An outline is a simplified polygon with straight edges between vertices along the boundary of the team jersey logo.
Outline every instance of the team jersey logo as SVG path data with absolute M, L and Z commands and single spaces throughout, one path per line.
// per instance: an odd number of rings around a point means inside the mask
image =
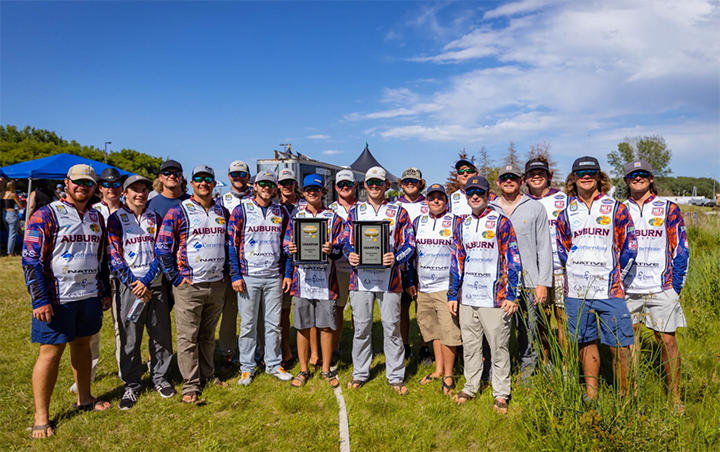
M 601 225 L 606 225 L 610 224 L 611 220 L 608 216 L 601 216 L 596 218 L 596 222 Z
M 57 208 L 58 212 L 63 215 L 66 215 L 67 213 L 67 209 L 62 205 L 58 205 Z
M 147 217 L 147 223 L 152 226 L 154 226 L 156 222 L 154 216 L 151 215 Z
M 249 211 L 253 211 L 254 209 L 254 205 L 252 203 L 248 203 L 246 208 L 248 212 Z
M 578 210 L 578 205 L 576 201 L 572 201 L 568 208 L 572 212 L 574 212 Z
M 662 201 L 656 201 L 652 203 L 652 205 L 657 206 L 664 206 L 665 203 Z
M 425 216 L 421 218 L 421 223 L 427 223 L 429 220 L 427 216 Z
M 281 218 L 277 217 L 275 217 L 271 219 L 272 223 L 277 224 L 281 223 Z
M 552 216 L 556 218 L 558 217 L 560 212 L 559 210 L 555 210 L 554 212 L 553 210 Z
M 664 214 L 665 209 L 661 207 L 656 207 L 652 208 L 652 215 L 655 216 L 660 216 Z
M 451 235 L 451 230 L 449 229 L 444 229 L 440 231 L 440 235 L 444 237 L 447 237 Z
M 482 234 L 483 237 L 489 239 L 491 239 L 495 237 L 495 233 L 492 231 L 484 231 Z
M 90 229 L 94 232 L 98 233 L 100 232 L 100 228 L 96 223 L 95 225 L 94 223 L 90 225 Z
M 558 199 L 564 200 L 565 196 L 562 194 L 558 194 L 553 198 Z
M 564 208 L 565 202 L 563 201 L 555 201 L 555 203 L 554 204 L 557 209 L 561 209 Z
M 121 213 L 120 215 L 121 221 L 126 223 L 130 221 L 125 213 Z
M 485 226 L 488 229 L 494 228 L 496 224 L 496 221 L 492 220 L 488 220 L 490 221 L 486 221 Z
M 453 199 L 458 200 L 460 199 L 460 194 L 461 193 L 457 192 L 453 194 Z
M 195 211 L 195 206 L 193 204 L 189 203 L 187 204 L 186 205 L 186 209 L 191 212 L 194 211 Z
M 442 222 L 442 226 L 445 228 L 449 228 L 451 226 L 452 222 L 451 220 L 445 220 Z
M 650 225 L 658 227 L 663 225 L 664 222 L 663 219 L 659 218 L 652 218 L 649 222 Z
M 427 214 L 429 212 L 429 208 L 425 206 L 422 206 L 421 209 L 421 213 L 423 214 Z
M 273 207 L 271 210 L 272 214 L 278 216 L 280 215 L 280 208 L 278 207 Z
M 603 199 L 602 202 L 604 204 L 614 204 L 615 200 L 614 202 L 612 199 Z
M 225 219 L 220 217 L 219 217 L 215 219 L 215 221 L 216 223 L 221 225 L 225 224 Z
M 156 228 L 154 226 L 150 226 L 147 228 L 147 232 L 151 234 L 154 234 L 156 232 Z
M 367 209 L 367 205 L 365 204 L 363 204 L 359 206 L 359 210 L 362 212 L 366 211 Z
M 600 213 L 603 214 L 609 214 L 612 210 L 612 206 L 608 205 L 601 205 L 600 208 Z
M 386 215 L 389 217 L 394 217 L 397 211 L 394 209 L 389 209 L 386 211 Z

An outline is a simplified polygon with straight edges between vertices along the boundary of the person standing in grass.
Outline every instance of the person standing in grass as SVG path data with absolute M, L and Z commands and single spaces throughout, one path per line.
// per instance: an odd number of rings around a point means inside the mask
M 506 414 L 511 390 L 509 341 L 512 317 L 518 311 L 517 299 L 521 267 L 516 234 L 509 219 L 488 206 L 489 194 L 489 183 L 484 176 L 472 176 L 466 184 L 466 194 L 472 213 L 459 223 L 454 233 L 447 307 L 451 313 L 459 316 L 463 347 L 466 384 L 452 399 L 460 405 L 475 397 L 481 387 L 481 378 L 484 364 L 482 351 L 483 337 L 488 341 L 492 356 L 492 383 L 495 412 Z
M 1 194 L 2 210 L 2 222 L 8 231 L 7 252 L 7 256 L 17 256 L 15 249 L 16 242 L 18 238 L 19 222 L 19 218 L 18 209 L 22 209 L 22 203 L 15 191 L 15 184 L 13 180 L 10 180 L 5 183 L 5 187 Z
M 35 405 L 35 421 L 31 431 L 34 438 L 44 438 L 54 435 L 49 419 L 49 405 L 57 378 L 60 361 L 67 344 L 70 344 L 71 364 L 78 390 L 76 409 L 86 411 L 102 411 L 109 408 L 111 404 L 92 396 L 90 387 L 92 360 L 90 338 L 100 330 L 102 325 L 102 311 L 110 308 L 111 304 L 105 249 L 104 222 L 99 212 L 88 206 L 96 181 L 95 171 L 89 165 L 75 165 L 69 169 L 65 181 L 67 197 L 39 209 L 29 218 L 24 240 L 22 264 L 33 307 L 32 342 L 40 344 L 40 353 L 34 368 L 32 380 Z
M 638 251 L 635 264 L 625 278 L 627 304 L 633 319 L 635 339 L 632 351 L 636 370 L 639 364 L 641 324 L 653 331 L 656 339 L 661 345 L 662 361 L 665 370 L 670 396 L 676 412 L 685 413 L 679 391 L 679 382 L 681 374 L 681 361 L 675 333 L 678 328 L 688 326 L 686 321 L 679 297 L 685 281 L 689 258 L 688 239 L 682 214 L 677 204 L 657 196 L 652 167 L 647 162 L 640 160 L 626 165 L 624 181 L 629 191 L 629 199 L 625 202 L 636 228 Z
M 428 188 L 426 202 L 430 211 L 417 216 L 413 223 L 416 242 L 416 253 L 408 262 L 408 271 L 407 292 L 417 300 L 417 321 L 423 338 L 432 343 L 435 356 L 435 372 L 427 375 L 419 383 L 425 385 L 436 379 L 441 379 L 444 395 L 450 395 L 455 386 L 452 372 L 456 354 L 456 348 L 461 345 L 461 335 L 457 315 L 450 312 L 447 305 L 447 293 L 450 282 L 450 272 L 453 238 L 453 232 L 457 228 L 460 218 L 447 211 L 448 200 L 444 185 L 433 184 Z
M 164 398 L 172 397 L 177 393 L 168 381 L 169 371 L 173 353 L 170 314 L 166 288 L 160 281 L 161 272 L 159 261 L 154 252 L 158 226 L 161 221 L 158 215 L 145 207 L 152 181 L 135 174 L 126 179 L 123 185 L 125 204 L 109 216 L 107 230 L 111 271 L 118 281 L 114 304 L 116 324 L 119 331 L 119 374 L 124 383 L 125 391 L 118 407 L 122 410 L 132 408 L 142 387 L 141 381 L 143 370 L 141 351 L 143 329 L 148 328 L 151 377 L 156 391 Z M 137 320 L 127 319 L 132 308 L 141 309 Z M 137 300 L 143 300 L 141 307 L 134 306 Z
M 399 204 L 388 202 L 385 198 L 385 192 L 391 186 L 382 167 L 371 167 L 365 175 L 365 186 L 368 196 L 368 201 L 357 204 L 351 208 L 346 225 L 346 241 L 345 253 L 351 266 L 356 267 L 360 264 L 360 257 L 354 247 L 354 221 L 390 221 L 389 229 L 388 252 L 383 255 L 382 262 L 384 268 L 372 269 L 355 268 L 350 280 L 350 300 L 355 328 L 352 348 L 353 368 L 352 380 L 348 384 L 348 388 L 359 389 L 369 380 L 372 357 L 371 332 L 375 299 L 378 300 L 383 327 L 386 376 L 391 387 L 400 395 L 406 395 L 409 389 L 404 385 L 405 371 L 404 349 L 400 329 L 400 303 L 402 288 L 400 268 L 412 255 L 415 249 L 414 233 L 407 211 Z
M 556 226 L 557 218 L 562 210 L 567 206 L 567 195 L 550 186 L 554 174 L 550 171 L 547 159 L 541 156 L 528 161 L 525 166 L 525 182 L 528 189 L 527 196 L 540 202 L 544 207 L 548 217 L 553 259 L 553 285 L 548 293 L 547 300 L 543 306 L 547 322 L 539 322 L 539 331 L 541 342 L 543 346 L 543 360 L 544 364 L 550 363 L 550 344 L 548 338 L 549 320 L 553 306 L 558 328 L 558 342 L 562 353 L 566 354 L 567 349 L 566 327 L 566 317 L 564 311 L 564 272 L 559 260 L 557 251 Z
M 466 159 L 461 159 L 456 162 L 455 166 L 457 174 L 457 181 L 461 188 L 450 195 L 449 211 L 455 215 L 463 219 L 472 213 L 465 191 L 467 181 L 478 174 L 477 168 L 472 160 Z
M 164 219 L 156 243 L 156 252 L 166 277 L 174 285 L 174 296 L 176 303 L 175 316 L 177 339 L 177 359 L 179 369 L 184 381 L 182 403 L 197 403 L 204 385 L 210 383 L 220 386 L 228 386 L 216 377 L 213 358 L 215 345 L 215 330 L 222 311 L 224 299 L 228 240 L 227 227 L 228 213 L 225 208 L 215 203 L 212 196 L 216 183 L 213 168 L 201 164 L 193 169 L 191 181 L 194 195 L 170 209 Z
M 602 343 L 609 346 L 612 352 L 616 378 L 620 383 L 620 395 L 625 396 L 627 392 L 628 368 L 630 356 L 629 347 L 633 342 L 632 320 L 626 303 L 623 279 L 633 264 L 638 248 L 633 221 L 626 206 L 604 194 L 611 188 L 610 178 L 601 170 L 597 159 L 593 157 L 581 157 L 572 164 L 572 172 L 566 180 L 566 192 L 569 198 L 567 207 L 559 216 L 557 222 L 557 246 L 560 263 L 566 268 L 565 285 L 565 302 L 570 338 L 579 345 L 579 355 L 586 384 L 586 399 L 590 400 L 597 397 L 600 357 L 596 341 L 599 335 Z
M 305 177 L 303 184 L 303 193 L 307 203 L 299 206 L 293 218 L 289 221 L 285 235 L 284 247 L 288 259 L 284 286 L 291 286 L 289 293 L 294 297 L 294 325 L 297 330 L 297 345 L 300 367 L 300 371 L 291 384 L 296 387 L 302 387 L 310 377 L 308 362 L 310 355 L 312 329 L 320 330 L 320 339 L 322 362 L 322 375 L 332 388 L 339 386 L 339 381 L 336 372 L 331 372 L 331 358 L 333 350 L 333 332 L 336 328 L 336 300 L 338 292 L 338 285 L 334 261 L 341 256 L 344 242 L 344 222 L 333 210 L 323 207 L 322 200 L 325 193 L 323 179 L 320 175 L 312 174 Z M 293 271 L 292 258 L 298 250 L 293 238 L 294 218 L 327 218 L 327 240 L 322 246 L 322 252 L 328 255 L 331 261 L 324 265 L 310 264 L 296 264 Z M 321 355 L 316 350 L 315 355 Z

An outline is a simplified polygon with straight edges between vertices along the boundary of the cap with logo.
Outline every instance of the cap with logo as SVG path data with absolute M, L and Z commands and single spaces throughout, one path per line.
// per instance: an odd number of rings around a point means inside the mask
M 91 166 L 83 164 L 77 164 L 68 169 L 67 178 L 71 180 L 89 180 L 93 182 L 97 182 L 97 176 L 94 170 Z
M 372 179 L 379 179 L 385 181 L 386 179 L 386 172 L 382 167 L 377 166 L 370 168 L 366 173 L 365 177 L 365 181 Z
M 455 166 L 456 170 L 458 170 L 463 166 L 469 166 L 473 168 L 476 168 L 475 164 L 472 160 L 466 159 L 461 159 L 456 162 Z
M 525 173 L 528 173 L 529 171 L 538 169 L 547 171 L 549 173 L 550 171 L 548 163 L 544 161 L 540 160 L 531 160 L 526 163 L 525 168 Z
M 514 164 L 509 164 L 511 165 L 503 165 L 500 169 L 498 175 L 498 177 L 500 177 L 507 174 L 511 174 L 515 175 L 519 177 L 522 177 L 522 171 L 518 165 Z
M 348 170 L 341 170 L 336 174 L 336 178 L 335 179 L 336 183 L 344 181 L 347 181 L 354 182 L 354 175 L 352 171 Z
M 572 166 L 572 170 L 573 172 L 581 170 L 600 170 L 600 166 L 598 161 L 596 158 L 589 156 L 585 156 L 579 158 L 575 160 Z
M 410 168 L 405 169 L 403 173 L 402 172 L 401 180 L 408 179 L 415 179 L 422 180 L 422 173 L 419 169 L 414 167 L 410 167 Z
M 274 173 L 273 173 L 269 171 L 260 171 L 255 177 L 254 183 L 258 183 L 264 181 L 268 181 L 277 184 L 277 178 Z
M 140 175 L 135 175 L 128 177 L 125 181 L 123 185 L 123 190 L 127 190 L 130 186 L 136 183 L 143 183 L 149 188 L 153 187 L 152 186 L 152 182 L 148 179 Z
M 280 172 L 278 176 L 278 182 L 286 180 L 291 180 L 296 181 L 296 178 L 295 174 L 293 170 L 288 168 L 283 168 Z
M 316 174 L 308 174 L 303 180 L 303 187 L 316 186 L 323 188 L 324 187 L 324 183 L 323 179 L 320 175 Z
M 427 189 L 427 195 L 434 192 L 439 192 L 447 196 L 447 193 L 445 187 L 441 184 L 431 184 Z
M 249 173 L 249 169 L 247 164 L 244 161 L 238 160 L 231 162 L 228 169 L 228 173 L 239 171 Z
M 653 170 L 650 164 L 642 160 L 638 160 L 630 163 L 625 167 L 625 177 L 629 176 L 632 172 L 637 171 L 646 171 L 652 175 L 653 175 Z
M 178 162 L 174 160 L 166 160 L 161 166 L 160 171 L 164 171 L 171 168 L 175 168 L 181 171 L 182 173 L 183 169 L 182 165 Z
M 485 190 L 489 190 L 489 182 L 484 176 L 478 175 L 479 176 L 474 176 L 470 178 L 467 182 L 465 186 L 465 192 L 472 188 L 477 188 Z
M 199 174 L 208 174 L 212 176 L 212 177 L 216 177 L 215 176 L 214 170 L 210 167 L 205 165 L 199 165 L 194 167 L 192 173 L 192 177 L 193 177 Z
M 120 174 L 116 168 L 105 168 L 101 173 L 99 177 L 99 181 L 113 182 L 122 178 L 121 174 Z

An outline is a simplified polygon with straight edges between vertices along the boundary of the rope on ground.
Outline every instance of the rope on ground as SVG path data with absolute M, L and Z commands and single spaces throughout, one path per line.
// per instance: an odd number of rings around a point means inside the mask
M 349 424 L 348 419 L 346 406 L 341 387 L 339 386 L 333 390 L 339 406 L 339 427 L 340 439 L 339 444 L 340 448 L 340 452 L 350 452 Z

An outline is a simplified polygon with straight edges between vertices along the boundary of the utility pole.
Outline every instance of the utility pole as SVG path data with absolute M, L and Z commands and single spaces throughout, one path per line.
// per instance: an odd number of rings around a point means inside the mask
M 105 142 L 104 160 L 104 163 L 107 164 L 107 145 L 109 144 L 113 144 L 110 142 Z

